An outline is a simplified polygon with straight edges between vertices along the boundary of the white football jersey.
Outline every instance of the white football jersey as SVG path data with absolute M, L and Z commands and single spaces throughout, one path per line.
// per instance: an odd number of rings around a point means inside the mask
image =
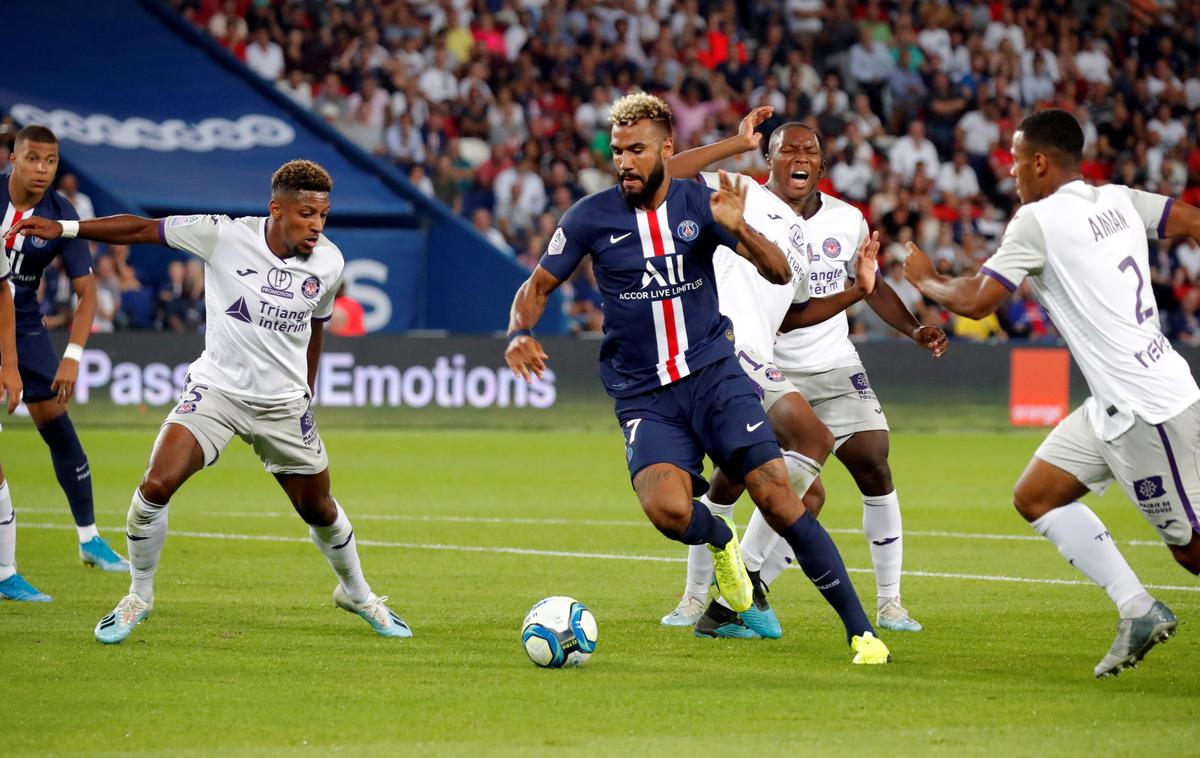
M 814 252 L 809 273 L 808 294 L 814 298 L 825 298 L 842 292 L 846 285 L 847 276 L 859 246 L 869 233 L 865 219 L 859 210 L 839 199 L 821 193 L 821 206 L 815 214 L 806 220 L 808 233 Z M 812 373 L 859 364 L 861 360 L 849 337 L 849 324 L 847 314 L 843 311 L 827 320 L 815 325 L 779 334 L 775 342 L 776 365 L 783 370 Z
M 714 268 L 717 284 L 720 311 L 732 320 L 735 338 L 735 348 L 748 346 L 765 359 L 771 360 L 774 336 L 793 302 L 805 302 L 808 298 L 806 284 L 810 253 L 804 221 L 778 196 L 749 177 L 741 176 L 741 181 L 749 184 L 744 215 L 747 224 L 778 246 L 787 257 L 792 271 L 792 280 L 789 284 L 775 285 L 764 279 L 753 264 L 728 247 L 719 246 L 714 254 Z M 714 189 L 719 186 L 719 173 L 701 173 L 705 182 Z
M 281 259 L 269 249 L 266 239 L 266 217 L 243 217 L 236 220 L 216 215 L 169 216 L 159 221 L 159 239 L 168 246 L 194 254 L 205 261 L 205 302 L 207 317 L 204 352 L 188 369 L 192 381 L 209 385 L 237 398 L 258 402 L 288 402 L 307 394 L 307 351 L 312 320 L 329 320 L 345 262 L 338 248 L 322 234 L 312 254 Z
M 1117 185 L 1093 187 L 1080 180 L 1065 184 L 1047 198 L 1021 207 L 1008 224 L 1000 248 L 984 265 L 983 272 L 1013 291 L 1028 276 L 1035 293 L 1064 338 L 1092 393 L 1086 411 L 1094 432 L 1103 440 L 1113 440 L 1133 425 L 1134 416 L 1156 425 L 1177 415 L 1200 398 L 1200 392 L 1188 366 L 1161 331 L 1149 273 L 1147 233 L 1162 236 L 1171 199 Z

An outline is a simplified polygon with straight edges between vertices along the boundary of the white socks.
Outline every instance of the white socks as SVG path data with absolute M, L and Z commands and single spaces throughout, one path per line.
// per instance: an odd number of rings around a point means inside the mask
M 1148 612 L 1154 601 L 1137 578 L 1117 548 L 1106 528 L 1090 508 L 1078 501 L 1049 511 L 1031 524 L 1037 532 L 1051 541 L 1067 561 L 1108 593 L 1123 618 L 1135 618 Z
M 901 513 L 897 493 L 893 491 L 883 496 L 863 496 L 863 532 L 868 541 L 877 588 L 878 601 L 880 606 L 899 595 L 903 552 Z
M 344 592 L 353 602 L 361 604 L 367 600 L 371 592 L 370 588 L 363 576 L 351 523 L 340 506 L 335 502 L 337 516 L 333 524 L 324 527 L 310 526 L 310 537 L 325 557 L 337 576 Z
M 126 530 L 129 559 L 131 566 L 131 579 L 130 592 L 137 594 L 150 603 L 153 599 L 153 581 L 158 565 L 168 526 L 168 506 L 150 503 L 143 498 L 140 489 L 135 490 L 127 516 Z
M 786 546 L 786 542 L 769 526 L 761 512 L 755 509 L 744 534 L 741 545 L 743 556 L 748 571 L 761 571 L 763 565 L 767 559 L 776 549 L 780 545 Z
M 15 511 L 12 504 L 10 490 L 6 480 L 0 486 L 0 581 L 4 581 L 16 573 L 15 562 L 16 527 L 15 520 Z
M 789 482 L 798 497 L 803 498 L 813 483 L 821 473 L 822 465 L 816 461 L 795 451 L 783 450 L 782 454 L 787 471 Z
M 685 590 L 685 594 L 703 600 L 707 597 L 708 589 L 713 577 L 713 568 L 711 552 L 706 544 L 688 546 L 687 575 Z M 713 503 L 706 494 L 696 499 L 713 513 L 726 516 L 732 516 L 734 505 L 721 505 Z
M 84 544 L 88 542 L 99 535 L 97 527 L 95 523 L 87 526 L 77 526 L 77 530 L 80 544 Z

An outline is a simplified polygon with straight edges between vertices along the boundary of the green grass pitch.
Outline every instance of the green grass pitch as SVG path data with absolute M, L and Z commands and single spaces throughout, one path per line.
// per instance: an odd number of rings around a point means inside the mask
M 896 661 L 887 667 L 852 667 L 837 619 L 798 570 L 784 575 L 771 595 L 786 632 L 782 641 L 706 641 L 658 624 L 682 590 L 684 550 L 659 535 L 642 516 L 625 474 L 621 439 L 615 431 L 327 431 L 335 493 L 355 523 L 367 578 L 415 628 L 412 641 L 381 640 L 359 619 L 332 607 L 333 576 L 273 481 L 237 439 L 215 469 L 200 473 L 173 502 L 154 615 L 122 645 L 105 648 L 92 640 L 92 627 L 126 591 L 128 578 L 83 568 L 76 556 L 74 531 L 42 443 L 27 423 L 14 422 L 3 434 L 0 457 L 18 508 L 20 569 L 55 600 L 51 605 L 0 603 L 0 754 L 211 754 L 551 755 L 846 754 L 1118 755 L 1198 752 L 1200 583 L 1176 565 L 1134 508 L 1115 492 L 1092 503 L 1141 577 L 1181 617 L 1180 634 L 1131 673 L 1097 682 L 1090 672 L 1110 644 L 1117 616 L 1102 591 L 1087 584 L 1011 510 L 1008 493 L 1041 435 L 893 435 L 892 460 L 906 524 L 904 599 L 926 632 L 885 635 Z M 517 629 L 530 604 L 552 593 L 573 595 L 591 607 L 599 623 L 599 650 L 583 670 L 537 670 L 521 652 Z M 147 458 L 154 431 L 85 428 L 102 531 L 123 553 L 124 512 Z M 859 497 L 837 462 L 825 474 L 829 499 L 822 518 L 841 548 L 861 597 L 874 607 Z M 750 506 L 742 501 L 736 519 L 744 525 Z

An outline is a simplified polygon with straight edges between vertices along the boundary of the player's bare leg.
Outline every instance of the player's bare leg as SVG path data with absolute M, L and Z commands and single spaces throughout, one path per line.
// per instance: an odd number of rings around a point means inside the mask
M 126 532 L 131 574 L 130 590 L 113 611 L 98 622 L 94 631 L 97 640 L 106 644 L 114 644 L 123 641 L 141 621 L 148 617 L 153 607 L 154 591 L 153 583 L 168 528 L 168 505 L 171 498 L 190 477 L 204 467 L 204 456 L 200 446 L 191 432 L 180 424 L 167 423 L 161 428 L 152 450 L 148 467 L 139 486 L 135 491 L 127 516 Z
M 114 551 L 99 534 L 95 522 L 91 475 L 89 463 L 76 431 L 67 412 L 67 407 L 56 397 L 26 404 L 31 418 L 49 450 L 56 477 L 68 501 L 77 528 L 80 558 L 85 564 L 99 567 L 106 571 L 122 573 L 129 571 L 129 563 Z
M 812 514 L 806 511 L 800 496 L 794 491 L 788 470 L 781 459 L 772 459 L 745 475 L 745 484 L 748 492 L 770 527 L 788 543 L 805 573 L 838 614 L 844 624 L 847 640 L 856 652 L 855 663 L 883 663 L 890 659 L 887 649 L 877 638 L 851 583 L 842 558 L 834 542 Z
M 923 627 L 911 617 L 900 602 L 900 585 L 903 554 L 903 534 L 899 500 L 894 488 L 888 457 L 890 444 L 888 432 L 884 430 L 869 430 L 854 433 L 838 448 L 835 454 L 854 479 L 863 499 L 863 528 L 870 550 L 877 589 L 877 625 L 892 631 L 920 631 Z
M 712 513 L 705 505 L 693 499 L 691 474 L 670 463 L 657 463 L 644 467 L 633 477 L 633 486 L 643 510 L 653 525 L 667 537 L 685 544 L 707 546 L 711 555 L 719 590 L 734 609 L 741 611 L 750 606 L 752 591 L 751 584 L 744 565 L 734 527 L 729 517 Z
M 1079 501 L 1089 489 L 1072 474 L 1035 456 L 1030 462 L 1018 482 L 1014 492 L 1014 506 L 1039 534 L 1052 541 L 1066 560 L 1109 594 L 1120 615 L 1116 637 L 1111 649 L 1094 669 L 1095 677 L 1106 677 L 1136 665 L 1155 644 L 1165 640 L 1175 632 L 1176 620 L 1169 608 L 1148 593 L 1121 554 L 1104 525 L 1091 509 Z
M 12 501 L 10 489 L 1 468 L 0 470 L 0 600 L 13 600 L 31 602 L 50 602 L 52 598 L 31 585 L 16 569 L 15 553 L 16 543 L 16 516 Z
M 310 528 L 310 537 L 328 561 L 338 578 L 338 584 L 333 593 L 335 605 L 363 617 L 382 637 L 412 637 L 410 627 L 386 605 L 387 596 L 376 596 L 363 576 L 352 524 L 331 493 L 328 468 L 316 474 L 275 474 L 275 478 L 289 498 L 295 510 Z
M 1193 534 L 1192 538 L 1188 545 L 1184 546 L 1167 545 L 1167 546 L 1178 563 L 1194 575 L 1200 575 L 1200 535 Z

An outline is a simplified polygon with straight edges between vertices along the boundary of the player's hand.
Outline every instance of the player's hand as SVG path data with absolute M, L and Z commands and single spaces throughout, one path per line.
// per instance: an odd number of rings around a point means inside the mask
M 876 286 L 876 278 L 878 265 L 879 235 L 877 231 L 871 233 L 870 237 L 861 244 L 856 254 L 855 265 L 855 283 L 863 292 L 864 297 L 872 294 Z
M 21 401 L 23 388 L 23 384 L 17 366 L 0 366 L 0 402 L 7 398 L 7 411 L 11 416 Z
M 761 106 L 751 110 L 741 121 L 739 126 L 738 137 L 745 142 L 745 151 L 759 150 L 764 135 L 755 129 L 774 114 L 774 106 Z
M 46 240 L 52 240 L 58 238 L 62 232 L 62 226 L 58 221 L 54 221 L 35 216 L 32 216 L 21 220 L 2 233 L 3 240 L 9 240 L 18 235 L 31 236 Z
M 945 332 L 937 327 L 920 325 L 914 329 L 911 336 L 915 342 L 930 351 L 934 358 L 940 358 L 948 348 L 948 341 Z
M 57 393 L 57 399 L 60 405 L 66 406 L 73 396 L 79 370 L 79 362 L 68 358 L 61 361 L 50 388 Z
M 936 271 L 930 258 L 913 243 L 909 242 L 907 246 L 909 253 L 903 264 L 903 270 L 905 278 L 920 290 L 922 283 L 937 276 Z
M 744 218 L 746 197 L 748 192 L 748 187 L 738 178 L 733 178 L 723 170 L 719 170 L 719 187 L 710 197 L 710 207 L 715 220 L 735 235 L 739 234 L 745 226 Z
M 509 342 L 505 352 L 505 360 L 510 368 L 517 377 L 522 378 L 527 382 L 532 382 L 533 376 L 541 379 L 545 370 L 548 357 L 540 344 L 533 336 L 522 335 L 514 338 Z

